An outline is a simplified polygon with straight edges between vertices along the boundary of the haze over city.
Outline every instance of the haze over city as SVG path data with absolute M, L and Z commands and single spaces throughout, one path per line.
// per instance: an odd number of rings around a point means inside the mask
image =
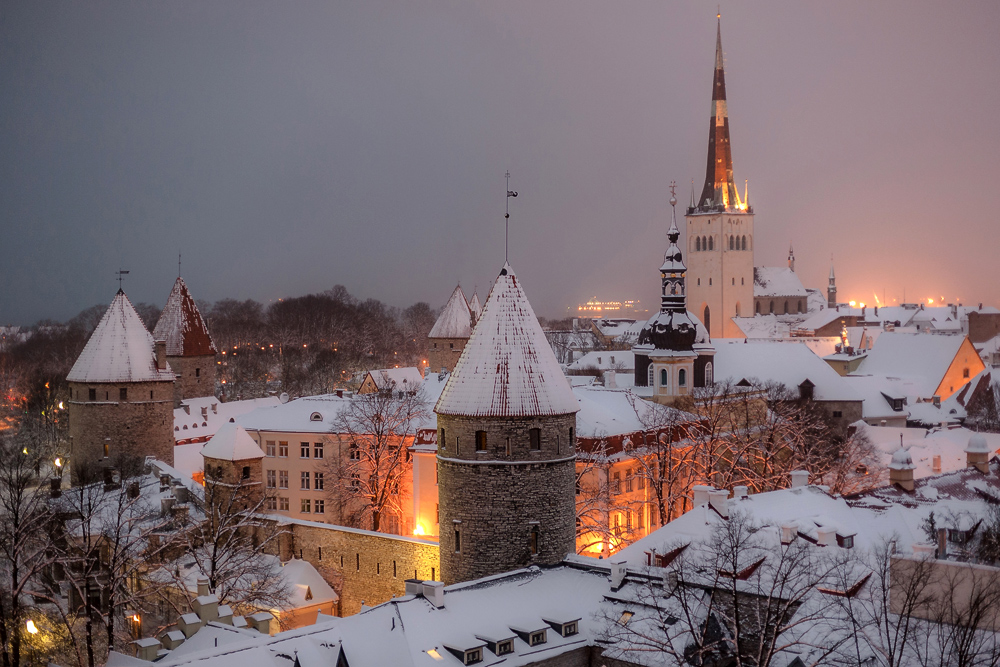
M 540 315 L 559 318 L 586 298 L 656 300 L 656 269 L 666 247 L 668 182 L 677 180 L 682 207 L 703 181 L 715 30 L 715 3 L 513 2 L 495 3 L 297 3 L 294 7 L 264 3 L 21 3 L 0 9 L 0 90 L 0 246 L 4 247 L 0 325 L 66 319 L 86 307 L 110 302 L 119 268 L 131 270 L 124 287 L 134 302 L 164 303 L 183 253 L 183 275 L 200 299 L 278 299 L 344 285 L 353 293 L 404 307 L 419 300 L 441 308 L 457 281 L 485 295 L 503 262 L 504 171 L 512 173 L 510 258 Z M 779 267 L 792 242 L 804 285 L 823 289 L 833 255 L 843 301 L 942 300 L 998 304 L 1000 290 L 992 276 L 1000 135 L 989 119 L 1000 95 L 995 84 L 1000 52 L 997 3 L 722 3 L 721 7 L 735 181 L 747 180 L 756 218 L 756 263 Z

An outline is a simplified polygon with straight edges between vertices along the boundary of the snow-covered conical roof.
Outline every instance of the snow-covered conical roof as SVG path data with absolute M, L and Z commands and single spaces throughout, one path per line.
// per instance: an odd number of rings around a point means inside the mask
M 472 327 L 472 312 L 461 287 L 457 286 L 451 296 L 428 335 L 429 338 L 467 338 L 471 335 Z
M 237 461 L 264 458 L 264 453 L 259 446 L 245 430 L 242 426 L 229 422 L 220 427 L 201 450 L 202 456 L 227 461 Z
M 475 290 L 472 299 L 470 303 L 470 309 L 475 319 L 481 315 L 482 310 L 482 306 L 479 299 L 478 294 Z
M 182 278 L 178 277 L 171 291 L 166 304 L 154 329 L 153 335 L 155 340 L 166 340 L 167 356 L 192 356 L 215 355 L 217 351 L 203 318 Z
M 156 366 L 154 340 L 123 291 L 119 290 L 106 312 L 97 326 L 67 377 L 67 381 L 88 383 L 107 382 L 122 383 L 127 382 L 172 381 L 175 374 L 168 368 L 161 370 Z
M 542 416 L 576 413 L 579 409 L 579 404 L 552 351 L 519 282 L 509 265 L 505 265 L 486 300 L 476 327 L 464 349 L 435 407 L 438 414 L 484 417 Z

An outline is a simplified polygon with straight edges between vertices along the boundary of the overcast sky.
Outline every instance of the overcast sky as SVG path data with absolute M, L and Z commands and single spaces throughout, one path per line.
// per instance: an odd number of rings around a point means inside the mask
M 111 302 L 119 266 L 132 271 L 124 285 L 133 301 L 165 302 L 183 252 L 183 274 L 197 299 L 276 299 L 345 285 L 353 293 L 403 307 L 421 299 L 440 308 L 457 282 L 484 297 L 503 262 L 504 171 L 512 173 L 510 260 L 538 314 L 555 318 L 588 297 L 637 298 L 654 306 L 669 214 L 668 181 L 678 181 L 682 205 L 704 182 L 717 8 L 705 1 L 613 2 L 510 0 L 435 2 L 43 2 L 33 0 L 0 4 L 0 324 L 67 318 L 93 304 Z M 735 178 L 748 181 L 756 218 L 755 262 L 782 266 L 792 242 L 805 285 L 824 289 L 832 254 L 843 299 L 927 299 L 1000 302 L 998 275 L 1000 2 L 811 2 L 722 2 L 722 24 Z

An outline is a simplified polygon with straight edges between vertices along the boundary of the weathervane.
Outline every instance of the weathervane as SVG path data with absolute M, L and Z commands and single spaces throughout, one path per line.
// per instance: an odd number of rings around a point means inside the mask
M 178 276 L 180 279 L 181 275 L 181 253 L 179 250 L 178 257 Z
M 118 277 L 119 283 L 119 291 L 123 291 L 122 287 L 123 279 L 124 275 L 129 275 L 129 270 L 120 270 L 115 273 Z
M 512 197 L 518 197 L 518 192 L 510 190 L 509 185 L 510 175 L 509 170 L 505 174 L 507 185 L 505 215 L 505 264 L 507 263 L 508 257 L 509 224 L 509 199 Z

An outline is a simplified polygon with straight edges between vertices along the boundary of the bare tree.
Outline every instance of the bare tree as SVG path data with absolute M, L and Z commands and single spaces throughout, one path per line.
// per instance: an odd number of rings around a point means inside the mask
M 352 526 L 381 530 L 386 516 L 398 517 L 403 513 L 401 491 L 412 470 L 412 461 L 408 448 L 417 424 L 428 413 L 423 391 L 400 391 L 391 383 L 377 392 L 354 396 L 333 421 L 332 431 L 348 444 L 348 456 L 327 459 L 327 468 L 334 483 L 330 489 L 331 501 L 339 505 Z

